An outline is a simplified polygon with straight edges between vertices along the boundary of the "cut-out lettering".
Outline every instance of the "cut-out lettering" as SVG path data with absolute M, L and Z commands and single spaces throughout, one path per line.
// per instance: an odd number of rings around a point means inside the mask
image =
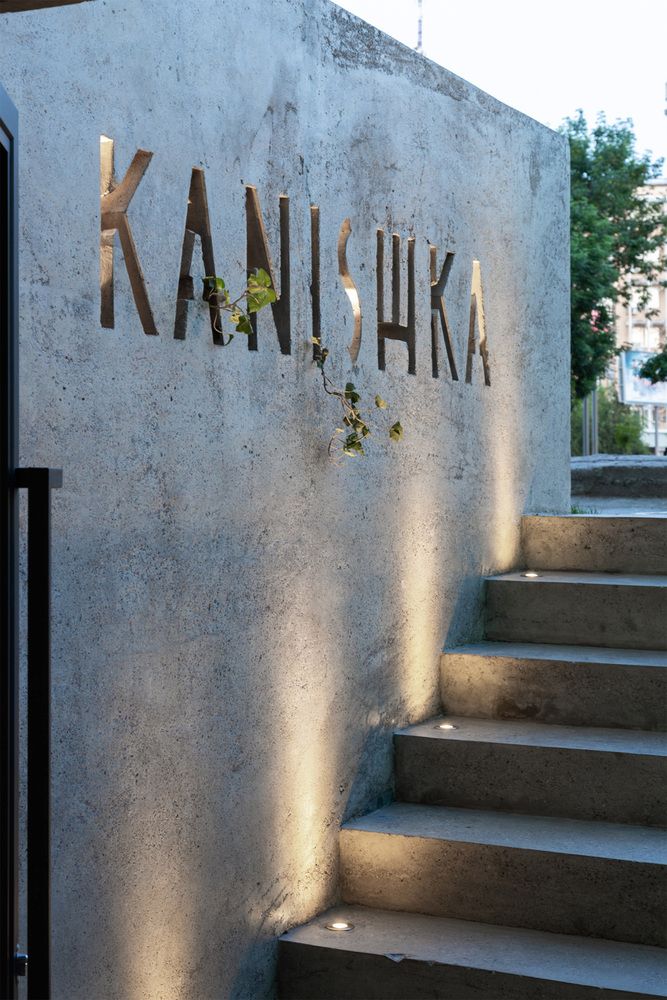
M 291 355 L 290 277 L 290 245 L 289 198 L 284 195 L 280 197 L 280 289 L 277 288 L 269 250 L 268 241 L 257 191 L 254 186 L 246 185 L 247 262 L 248 274 L 260 267 L 269 274 L 273 288 L 278 296 L 271 306 L 281 353 Z M 248 337 L 248 346 L 250 350 L 258 350 L 257 333 L 257 316 L 253 313 L 251 320 L 253 331 Z
M 191 274 L 195 238 L 199 237 L 206 276 L 215 276 L 216 272 L 204 171 L 198 168 L 193 168 L 191 178 L 179 276 L 174 333 L 175 339 L 185 340 L 187 330 L 188 314 L 188 302 L 195 299 L 194 283 Z M 225 342 L 222 332 L 222 318 L 214 296 L 208 297 L 212 337 L 215 344 L 223 346 Z
M 491 385 L 486 326 L 484 307 L 481 268 L 479 260 L 473 260 L 468 346 L 466 370 L 466 383 L 470 384 L 472 380 L 473 359 L 476 349 L 475 327 L 477 326 L 479 333 L 479 352 L 483 361 L 484 382 L 487 387 Z
M 377 326 L 378 348 L 378 368 L 385 371 L 386 362 L 385 355 L 385 341 L 389 339 L 405 342 L 408 349 L 408 374 L 416 374 L 416 349 L 415 298 L 415 237 L 410 237 L 407 242 L 408 274 L 407 305 L 407 325 L 403 326 L 400 322 L 400 273 L 401 239 L 397 233 L 392 235 L 392 321 L 387 323 L 384 319 L 384 229 L 377 229 Z
M 453 350 L 451 330 L 449 324 L 446 309 L 444 293 L 455 254 L 447 250 L 439 278 L 437 274 L 437 247 L 430 245 L 431 309 L 432 368 L 433 377 L 439 377 L 438 325 L 441 327 L 452 380 L 458 381 L 458 375 Z
M 347 259 L 347 244 L 352 231 L 350 219 L 348 218 L 343 221 L 340 228 L 337 248 L 339 273 L 343 286 L 351 304 L 354 320 L 354 329 L 351 343 L 347 346 L 351 358 L 352 364 L 356 364 L 361 344 L 362 332 L 362 317 L 360 300 L 356 284 L 350 274 Z
M 321 288 L 320 265 L 320 211 L 318 206 L 310 205 L 311 229 L 311 282 L 310 286 L 312 309 L 312 337 L 321 342 Z M 321 357 L 321 346 L 313 343 L 313 361 L 319 361 Z
M 158 333 L 148 297 L 145 280 L 127 214 L 130 203 L 152 159 L 152 152 L 138 149 L 120 185 L 115 182 L 114 163 L 114 141 L 103 135 L 100 140 L 100 189 L 101 227 L 100 250 L 101 326 L 110 329 L 114 329 L 114 248 L 116 231 L 119 236 L 125 263 L 135 302 L 145 334 L 154 335 Z

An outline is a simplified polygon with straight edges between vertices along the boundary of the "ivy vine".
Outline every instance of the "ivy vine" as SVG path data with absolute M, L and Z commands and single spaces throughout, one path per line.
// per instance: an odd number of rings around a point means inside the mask
M 369 425 L 362 415 L 359 405 L 361 398 L 360 394 L 353 382 L 348 382 L 343 390 L 336 386 L 325 370 L 325 365 L 330 353 L 327 348 L 323 348 L 320 338 L 312 337 L 311 341 L 317 348 L 316 363 L 322 377 L 322 384 L 325 392 L 339 400 L 343 414 L 342 419 L 343 427 L 336 427 L 328 445 L 328 452 L 331 457 L 337 451 L 348 457 L 365 456 L 364 442 L 372 433 Z M 396 421 L 389 429 L 389 436 L 392 441 L 400 441 L 403 436 L 403 429 L 400 421 Z M 374 403 L 376 408 L 382 410 L 387 409 L 387 404 L 380 395 L 375 395 Z
M 215 312 L 214 326 L 221 337 L 223 346 L 228 346 L 236 334 L 221 328 L 221 317 L 226 314 L 236 333 L 251 335 L 253 331 L 251 316 L 276 301 L 277 297 L 271 283 L 270 275 L 261 267 L 249 274 L 246 287 L 239 295 L 233 298 L 222 278 L 216 275 L 203 277 L 204 290 L 203 298 Z M 359 405 L 361 401 L 360 393 L 352 382 L 347 382 L 344 389 L 339 388 L 324 369 L 330 353 L 318 337 L 312 337 L 311 341 L 315 346 L 315 361 L 321 375 L 323 389 L 327 395 L 334 397 L 340 402 L 343 427 L 336 427 L 328 443 L 328 454 L 333 458 L 340 455 L 352 458 L 365 457 L 367 440 L 372 434 L 372 430 Z M 398 442 L 402 439 L 404 431 L 399 419 L 389 427 L 388 434 L 390 441 Z M 387 410 L 387 404 L 380 395 L 375 395 L 374 404 L 377 410 Z
M 236 332 L 251 335 L 253 331 L 250 316 L 276 301 L 277 295 L 272 287 L 270 276 L 264 269 L 258 268 L 248 276 L 247 285 L 243 292 L 233 300 L 224 280 L 217 276 L 207 276 L 203 277 L 204 289 L 203 297 L 216 312 L 215 328 L 222 338 L 222 346 L 228 346 L 234 338 L 234 333 L 229 333 L 227 341 L 224 340 L 225 332 L 219 324 L 221 315 L 227 312 L 231 322 L 235 327 Z M 241 305 L 245 300 L 246 306 Z

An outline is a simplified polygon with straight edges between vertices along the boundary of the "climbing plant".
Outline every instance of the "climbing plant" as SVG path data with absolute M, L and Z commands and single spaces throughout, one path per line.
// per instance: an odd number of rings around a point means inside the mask
M 328 445 L 328 453 L 333 456 L 337 451 L 348 457 L 365 456 L 365 440 L 373 433 L 359 406 L 361 397 L 355 385 L 349 381 L 343 390 L 337 386 L 325 371 L 325 365 L 330 353 L 327 348 L 322 348 L 321 338 L 313 337 L 311 342 L 317 347 L 316 362 L 321 374 L 324 391 L 339 400 L 341 406 L 343 427 L 336 427 Z M 389 428 L 388 432 L 390 440 L 397 442 L 403 438 L 403 429 L 400 421 L 396 421 Z M 376 393 L 374 400 L 375 409 L 383 410 L 387 408 L 387 403 Z
M 233 298 L 223 278 L 213 275 L 203 277 L 204 290 L 203 295 L 213 313 L 216 332 L 220 334 L 223 346 L 229 346 L 236 333 L 250 335 L 254 332 L 251 317 L 275 301 L 277 297 L 271 283 L 270 275 L 261 267 L 249 274 L 246 287 L 239 295 Z M 331 457 L 344 456 L 351 458 L 366 456 L 367 439 L 372 435 L 372 430 L 360 407 L 361 396 L 354 383 L 348 382 L 342 390 L 324 369 L 331 352 L 321 344 L 321 338 L 313 337 L 315 361 L 321 376 L 322 385 L 326 394 L 337 399 L 341 407 L 343 426 L 335 428 L 328 445 L 328 452 Z M 403 427 L 397 419 L 388 429 L 389 440 L 399 442 L 403 436 Z M 374 404 L 376 410 L 387 410 L 387 404 L 379 395 L 375 395 Z M 223 329 L 222 318 L 226 315 L 235 332 Z
M 234 333 L 228 332 L 228 340 L 224 340 L 225 332 L 220 324 L 222 315 L 226 313 L 237 333 L 251 335 L 253 331 L 251 316 L 277 300 L 277 296 L 271 285 L 271 278 L 265 270 L 258 268 L 248 276 L 246 288 L 233 300 L 224 280 L 218 276 L 207 276 L 203 277 L 204 289 L 204 298 L 216 312 L 216 329 L 223 339 L 223 346 L 227 346 L 234 338 Z

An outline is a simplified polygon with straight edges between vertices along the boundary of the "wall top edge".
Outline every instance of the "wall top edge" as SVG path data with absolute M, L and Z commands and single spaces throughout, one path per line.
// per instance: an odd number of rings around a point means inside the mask
M 510 112 L 518 120 L 529 122 L 554 138 L 559 139 L 566 145 L 567 138 L 538 120 L 506 103 L 452 71 L 442 64 L 432 60 L 341 6 L 333 0 L 320 0 L 338 29 L 344 46 L 335 51 L 336 60 L 349 68 L 355 67 L 373 69 L 392 70 L 398 75 L 404 75 L 432 90 L 445 93 L 456 100 L 469 99 L 491 111 L 502 113 Z
M 45 9 L 62 6 L 76 4 L 83 2 L 91 2 L 91 0 L 0 0 L 0 14 L 5 13 L 21 12 Z

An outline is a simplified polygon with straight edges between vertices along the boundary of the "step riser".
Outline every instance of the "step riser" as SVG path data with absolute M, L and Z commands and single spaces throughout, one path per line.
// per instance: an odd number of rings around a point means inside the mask
M 573 459 L 571 478 L 572 495 L 576 497 L 609 498 L 631 498 L 636 501 L 639 496 L 643 502 L 648 498 L 664 499 L 667 494 L 667 464 L 660 460 L 638 458 L 637 462 L 615 459 L 605 460 Z M 595 498 L 590 505 L 595 507 Z
M 533 660 L 498 656 L 487 657 L 462 653 L 444 653 L 441 660 L 441 696 L 447 714 L 503 720 L 529 719 L 555 724 L 667 731 L 667 668 L 602 664 L 538 659 Z
M 659 757 L 550 747 L 486 744 L 461 740 L 397 735 L 395 739 L 396 795 L 399 801 L 480 809 L 503 810 L 536 815 L 660 826 L 667 821 L 667 777 L 664 758 Z
M 282 941 L 280 945 L 278 995 L 281 1000 L 375 1000 L 432 1000 L 435 996 L 459 1000 L 583 1000 L 656 1000 L 643 993 L 623 992 L 470 968 L 406 959 L 395 961 L 385 956 L 371 955 Z
M 488 639 L 502 641 L 556 643 L 561 644 L 663 650 L 667 647 L 667 588 L 661 587 L 565 582 L 555 583 L 492 579 L 487 581 L 487 607 L 486 634 Z
M 622 860 L 551 853 L 525 849 L 344 829 L 341 833 L 342 892 L 345 902 L 380 908 L 454 917 L 466 920 L 653 945 L 665 945 L 663 866 Z
M 610 517 L 594 517 L 573 516 L 565 517 L 529 516 L 522 519 L 523 552 L 525 565 L 536 569 L 648 574 L 661 574 L 667 572 L 667 520 L 658 518 Z

